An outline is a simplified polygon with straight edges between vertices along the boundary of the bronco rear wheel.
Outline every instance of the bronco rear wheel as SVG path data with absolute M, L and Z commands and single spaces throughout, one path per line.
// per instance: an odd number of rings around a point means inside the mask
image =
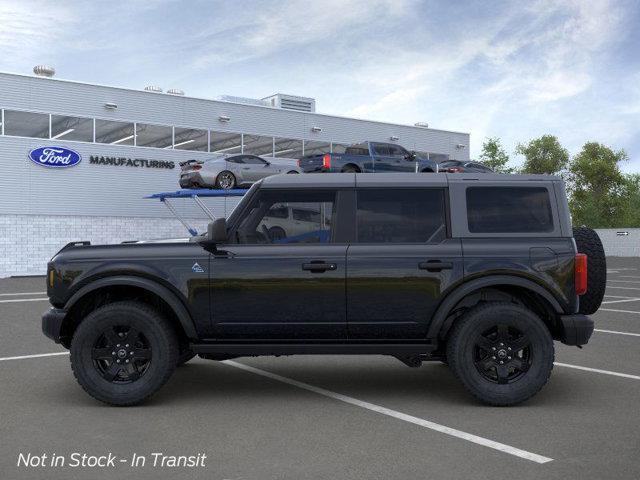
M 168 379 L 175 369 L 178 359 L 178 344 L 174 330 L 164 317 L 144 303 L 127 301 L 108 304 L 93 311 L 81 322 L 73 337 L 71 345 L 71 366 L 77 380 L 86 392 L 95 398 L 108 404 L 124 406 L 139 403 L 157 391 Z
M 553 341 L 548 329 L 538 316 L 526 308 L 510 303 L 492 302 L 471 309 L 455 324 L 447 345 L 447 359 L 452 370 L 471 394 L 482 402 L 497 406 L 506 406 L 521 403 L 537 393 L 548 381 L 553 367 L 554 355 Z

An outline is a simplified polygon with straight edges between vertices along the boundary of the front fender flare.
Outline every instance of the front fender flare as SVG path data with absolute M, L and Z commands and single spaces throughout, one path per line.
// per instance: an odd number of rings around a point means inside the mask
M 562 314 L 564 310 L 554 295 L 545 288 L 534 282 L 525 278 L 515 276 L 503 275 L 494 275 L 477 279 L 464 283 L 448 294 L 439 306 L 432 318 L 427 334 L 427 338 L 434 339 L 438 338 L 449 329 L 451 322 L 447 322 L 447 318 L 452 309 L 466 296 L 480 289 L 493 286 L 513 286 L 525 288 L 543 297 L 552 307 L 556 313 Z
M 176 315 L 187 337 L 191 339 L 197 339 L 198 337 L 193 321 L 188 311 L 183 303 L 176 294 L 164 286 L 150 279 L 141 277 L 121 275 L 105 277 L 91 282 L 85 285 L 72 295 L 66 303 L 64 309 L 68 311 L 82 298 L 89 293 L 98 289 L 110 286 L 130 286 L 144 289 L 156 295 L 166 302 Z

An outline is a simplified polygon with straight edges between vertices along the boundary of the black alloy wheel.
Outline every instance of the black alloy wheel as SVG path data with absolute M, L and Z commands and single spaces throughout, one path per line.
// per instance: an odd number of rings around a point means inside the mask
M 487 380 L 500 384 L 507 384 L 516 381 L 530 369 L 532 359 L 530 342 L 526 334 L 520 332 L 517 328 L 502 324 L 499 324 L 478 335 L 476 339 L 474 349 L 474 364 L 480 374 Z
M 130 383 L 135 381 L 145 374 L 152 360 L 152 350 L 146 337 L 134 327 L 124 325 L 108 326 L 97 339 L 92 350 L 92 355 L 94 366 L 105 380 L 116 383 Z

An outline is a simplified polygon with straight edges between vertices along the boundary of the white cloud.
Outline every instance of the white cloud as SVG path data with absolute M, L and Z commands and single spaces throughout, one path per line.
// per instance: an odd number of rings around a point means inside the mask
M 6 68 L 13 70 L 11 66 L 17 64 L 32 63 L 41 59 L 46 60 L 52 57 L 51 53 L 56 47 L 57 41 L 69 34 L 68 26 L 74 22 L 76 18 L 73 11 L 57 2 L 38 1 L 32 2 L 15 1 L 0 3 L 0 61 Z

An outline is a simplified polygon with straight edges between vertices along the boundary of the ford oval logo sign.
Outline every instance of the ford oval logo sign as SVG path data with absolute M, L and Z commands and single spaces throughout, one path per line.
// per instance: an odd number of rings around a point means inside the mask
M 81 162 L 82 158 L 80 154 L 70 149 L 62 147 L 53 147 L 49 146 L 34 149 L 29 152 L 29 159 L 36 164 L 47 167 L 60 168 L 72 167 Z

